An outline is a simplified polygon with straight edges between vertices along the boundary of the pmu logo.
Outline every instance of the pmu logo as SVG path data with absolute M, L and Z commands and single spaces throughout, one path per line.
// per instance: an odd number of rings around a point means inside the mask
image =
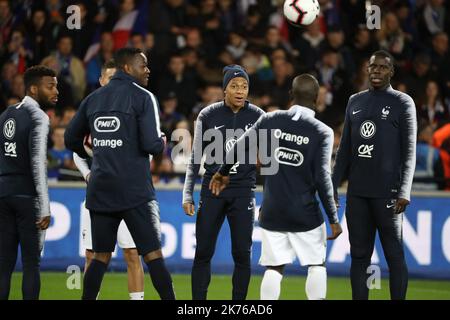
M 375 124 L 371 121 L 367 120 L 368 121 L 363 122 L 360 128 L 360 133 L 363 138 L 366 139 L 372 138 L 375 134 L 376 132 L 376 128 Z
M 120 126 L 120 119 L 114 116 L 102 116 L 104 117 L 99 117 L 95 119 L 94 123 L 94 127 L 97 132 L 115 132 L 119 130 Z
M 278 163 L 296 167 L 301 165 L 304 161 L 304 157 L 300 151 L 287 148 L 283 147 L 278 147 L 280 148 L 275 149 L 275 158 Z
M 5 138 L 9 139 L 9 140 L 13 139 L 14 135 L 15 135 L 16 125 L 15 120 L 12 118 L 11 118 L 7 120 L 4 125 L 3 131 Z

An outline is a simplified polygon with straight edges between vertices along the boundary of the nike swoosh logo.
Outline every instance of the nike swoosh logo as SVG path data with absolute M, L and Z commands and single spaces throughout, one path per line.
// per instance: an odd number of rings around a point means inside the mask
M 391 208 L 395 206 L 395 204 L 391 204 L 393 205 L 386 205 L 386 208 Z
M 235 72 L 234 74 L 235 76 L 239 74 L 239 72 Z
M 363 110 L 359 110 L 355 111 L 352 111 L 353 116 L 354 115 L 362 111 Z
M 253 208 L 255 207 L 251 206 L 247 208 L 249 209 L 247 210 L 250 210 L 255 209 Z
M 214 129 L 216 130 L 221 128 L 225 126 L 223 125 L 219 126 L 215 126 Z

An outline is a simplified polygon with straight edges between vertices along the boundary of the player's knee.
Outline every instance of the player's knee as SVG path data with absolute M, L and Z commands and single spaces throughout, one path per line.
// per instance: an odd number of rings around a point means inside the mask
M 95 252 L 93 258 L 94 259 L 99 261 L 105 264 L 109 264 L 112 255 L 111 252 Z
M 282 275 L 283 275 L 284 271 L 285 265 L 281 265 L 277 266 L 269 266 L 265 267 L 269 270 L 272 270 L 277 272 Z
M 140 257 L 138 253 L 137 249 L 132 248 L 130 249 L 124 249 L 123 251 L 125 260 L 128 266 L 131 267 L 140 264 Z
M 403 252 L 396 254 L 387 254 L 385 251 L 385 258 L 388 265 L 390 267 L 406 264 L 405 258 Z
M 163 258 L 162 252 L 161 249 L 160 249 L 148 253 L 144 255 L 144 262 L 147 263 L 154 260 L 161 258 Z
M 23 269 L 34 268 L 39 267 L 40 262 L 40 258 L 39 255 L 35 256 L 31 255 L 23 255 L 22 258 Z
M 323 272 L 325 270 L 326 272 L 326 269 L 325 264 L 320 264 L 316 265 L 308 265 L 308 273 Z
M 197 248 L 195 252 L 194 262 L 196 263 L 203 262 L 209 262 L 212 258 L 214 254 L 214 248 L 206 247 L 202 247 L 204 248 Z
M 371 250 L 364 248 L 351 248 L 351 256 L 352 260 L 355 260 L 360 262 L 364 262 L 368 261 L 370 262 L 372 256 L 373 250 Z
M 235 264 L 246 265 L 250 266 L 250 252 L 249 252 L 245 250 L 234 250 L 236 251 L 232 251 L 232 256 L 235 263 Z
M 91 250 L 86 249 L 85 252 L 85 256 L 86 260 L 90 261 L 92 260 L 94 256 L 94 252 Z

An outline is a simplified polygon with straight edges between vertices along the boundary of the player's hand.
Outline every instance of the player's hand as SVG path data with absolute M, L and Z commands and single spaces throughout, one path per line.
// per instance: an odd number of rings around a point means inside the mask
M 183 208 L 183 209 L 186 215 L 191 216 L 193 216 L 195 213 L 195 207 L 194 203 L 188 202 L 186 202 L 182 204 Z
M 42 230 L 46 230 L 49 226 L 51 218 L 50 216 L 46 216 L 40 219 L 36 222 L 37 227 Z
M 399 214 L 405 211 L 405 210 L 407 206 L 411 202 L 403 198 L 398 198 L 394 207 L 394 212 L 395 214 Z
M 229 182 L 229 176 L 223 176 L 218 172 L 216 172 L 212 178 L 209 185 L 209 189 L 212 191 L 213 195 L 217 196 L 225 189 Z
M 342 233 L 342 229 L 339 223 L 334 223 L 336 224 L 330 224 L 332 234 L 326 239 L 329 240 L 334 240 Z

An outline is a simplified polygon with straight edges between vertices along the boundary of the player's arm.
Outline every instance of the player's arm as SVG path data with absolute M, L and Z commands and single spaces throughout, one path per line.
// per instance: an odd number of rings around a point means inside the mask
M 403 212 L 410 201 L 410 196 L 416 161 L 416 153 L 417 127 L 416 110 L 414 102 L 411 97 L 407 96 L 404 102 L 405 107 L 401 116 L 399 125 L 401 140 L 401 161 L 402 165 L 401 172 L 401 179 L 400 188 L 396 205 L 394 212 L 399 213 Z
M 318 152 L 316 152 L 314 164 L 314 178 L 320 199 L 322 203 L 329 221 L 332 232 L 332 235 L 327 239 L 331 240 L 336 239 L 342 232 L 338 219 L 336 205 L 334 199 L 334 193 L 331 175 L 331 160 L 334 137 L 333 131 L 328 127 L 320 144 Z
M 89 167 L 88 162 L 86 159 L 81 158 L 78 154 L 74 153 L 73 156 L 73 158 L 75 165 L 82 175 L 86 182 L 90 181 L 89 180 L 89 176 L 91 171 Z
M 332 179 L 334 187 L 334 195 L 336 203 L 338 203 L 338 198 L 337 189 L 346 178 L 347 180 L 350 165 L 351 157 L 351 125 L 350 121 L 349 108 L 350 102 L 352 98 L 350 98 L 347 106 L 343 130 L 336 157 L 332 175 Z
M 30 157 L 30 164 L 32 175 L 36 190 L 39 206 L 38 219 L 36 223 L 41 230 L 47 229 L 50 223 L 50 204 L 48 190 L 47 165 L 47 145 L 49 129 L 50 125 L 48 116 L 42 112 L 32 119 L 32 123 L 28 141 L 28 145 Z
M 235 164 L 238 160 L 238 156 L 237 152 L 240 150 L 245 150 L 247 151 L 251 148 L 250 152 L 257 152 L 260 143 L 258 134 L 260 129 L 261 129 L 266 118 L 264 114 L 263 114 L 254 125 L 241 136 L 230 150 L 226 154 L 225 159 L 225 163 L 220 166 L 219 169 L 213 177 L 210 182 L 209 188 L 213 194 L 218 195 L 225 189 L 229 182 L 229 173 L 231 169 Z M 256 137 L 256 144 L 252 143 L 254 139 L 251 139 L 251 137 Z
M 192 150 L 189 162 L 187 165 L 186 170 L 185 180 L 183 190 L 183 197 L 182 204 L 184 212 L 188 215 L 192 216 L 195 212 L 195 206 L 193 196 L 195 181 L 198 175 L 200 169 L 201 161 L 203 154 L 204 145 L 203 144 L 203 135 L 205 130 L 204 119 L 205 121 L 204 113 L 201 111 L 197 118 L 194 131 L 194 138 L 193 143 Z
M 84 147 L 84 140 L 85 136 L 89 133 L 89 126 L 88 119 L 86 115 L 86 107 L 88 98 L 86 98 L 81 104 L 78 110 L 66 129 L 64 136 L 65 144 L 68 149 L 71 150 L 77 154 L 82 158 L 86 158 L 89 157 Z
M 165 142 L 164 134 L 161 132 L 160 127 L 159 106 L 155 96 L 151 93 L 150 93 L 144 97 L 144 104 L 139 112 L 137 117 L 140 143 L 140 147 L 144 152 L 154 156 L 160 154 L 164 150 Z

